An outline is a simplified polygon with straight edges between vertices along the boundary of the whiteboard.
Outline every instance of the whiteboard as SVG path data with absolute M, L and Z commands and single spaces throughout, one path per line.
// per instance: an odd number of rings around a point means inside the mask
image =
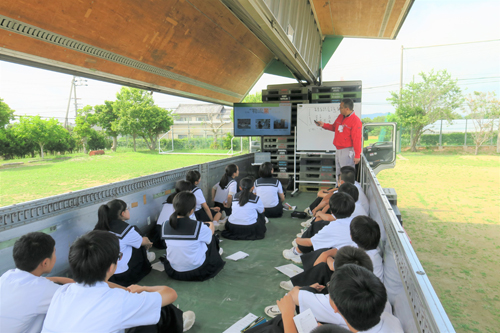
M 337 150 L 333 144 L 334 132 L 323 129 L 317 126 L 313 120 L 326 122 L 332 125 L 340 113 L 340 102 L 338 103 L 316 104 L 299 104 L 297 108 L 297 150 L 302 151 L 327 151 L 331 152 Z M 358 117 L 361 113 L 361 103 L 354 103 L 354 110 Z

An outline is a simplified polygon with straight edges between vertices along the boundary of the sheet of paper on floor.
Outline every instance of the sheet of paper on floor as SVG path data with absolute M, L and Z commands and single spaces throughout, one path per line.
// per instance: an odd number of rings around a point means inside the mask
M 228 259 L 236 261 L 240 259 L 246 258 L 250 255 L 246 253 L 241 251 L 239 251 L 231 255 L 226 257 L 226 259 Z
M 291 278 L 292 277 L 304 271 L 303 269 L 293 264 L 289 264 L 285 265 L 276 267 L 275 268 L 284 274 Z
M 249 313 L 230 327 L 223 332 L 224 333 L 239 333 L 245 328 L 258 318 L 257 316 L 251 313 Z

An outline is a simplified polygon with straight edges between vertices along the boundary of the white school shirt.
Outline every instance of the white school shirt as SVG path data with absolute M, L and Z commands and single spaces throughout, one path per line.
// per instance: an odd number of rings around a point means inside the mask
M 195 210 L 196 211 L 200 210 L 202 207 L 201 205 L 206 202 L 205 198 L 201 189 L 195 186 L 192 190 L 191 192 L 195 195 L 196 199 L 196 203 Z
M 363 207 L 367 214 L 365 215 L 368 215 L 370 210 L 370 205 L 369 201 L 364 192 L 359 182 L 355 181 L 355 184 L 354 184 L 358 189 L 359 194 L 358 199 L 358 200 Z
M 40 332 L 42 328 L 43 322 L 53 296 L 61 286 L 43 277 L 38 277 L 28 272 L 16 268 L 5 272 L 0 278 L 0 331 L 12 333 L 23 332 L 31 333 Z
M 207 244 L 210 244 L 212 239 L 212 233 L 210 228 L 203 222 L 198 222 L 200 226 L 200 232 L 197 240 L 172 240 L 166 239 L 165 242 L 167 247 L 166 251 L 167 255 L 167 259 L 174 270 L 178 272 L 185 272 L 193 270 L 201 266 L 204 262 L 206 258 Z
M 354 218 L 358 216 L 368 216 L 368 215 L 361 204 L 359 200 L 355 202 L 355 209 L 353 213 L 351 214 L 351 218 Z
M 233 198 L 232 205 L 232 212 L 228 219 L 230 223 L 237 225 L 251 225 L 256 223 L 258 218 L 258 213 L 264 213 L 264 206 L 262 202 L 259 197 L 252 193 L 250 193 L 250 197 L 248 202 L 243 206 L 239 206 L 239 198 L 242 192 L 238 192 Z
M 372 261 L 373 265 L 373 273 L 380 279 L 383 284 L 384 280 L 384 277 L 383 260 L 377 248 L 372 250 L 366 251 L 366 252 Z
M 230 179 L 226 186 L 223 188 L 220 187 L 220 182 L 219 182 L 213 186 L 213 190 L 214 188 L 216 192 L 214 199 L 213 197 L 214 202 L 222 203 L 226 203 L 229 195 L 233 195 L 237 193 L 237 183 L 234 179 Z
M 299 307 L 301 313 L 310 308 L 316 320 L 323 323 L 334 324 L 347 328 L 348 328 L 346 323 L 342 316 L 338 313 L 336 313 L 330 304 L 330 295 L 320 293 L 316 294 L 305 290 L 300 290 L 298 295 L 299 299 Z M 392 315 L 392 308 L 388 300 L 385 305 L 384 311 L 381 317 L 381 323 L 384 314 L 398 319 Z M 373 329 L 379 325 L 377 325 L 371 329 Z M 391 333 L 393 332 L 387 331 L 387 333 Z M 385 330 L 380 332 L 386 332 Z
M 140 248 L 142 243 L 142 237 L 131 225 L 130 228 L 125 229 L 121 234 L 119 234 L 109 231 L 115 235 L 119 238 L 120 251 L 123 255 L 121 260 L 118 260 L 117 264 L 117 268 L 115 274 L 119 274 L 127 271 L 129 267 L 128 266 L 128 262 L 130 261 L 132 254 L 132 247 L 136 248 Z
M 54 295 L 43 326 L 43 333 L 69 332 L 88 333 L 100 332 L 119 333 L 124 332 L 125 329 L 133 327 L 156 324 L 160 318 L 162 299 L 161 295 L 156 292 L 131 293 L 123 289 L 111 288 L 104 282 L 99 282 L 92 286 L 75 283 L 63 285 Z
M 265 208 L 272 208 L 278 205 L 280 201 L 279 194 L 283 194 L 283 190 L 281 182 L 275 178 L 260 178 L 255 181 L 254 186 L 254 194 L 260 197 L 262 201 Z
M 339 249 L 344 246 L 351 246 L 358 247 L 352 240 L 350 234 L 350 224 L 353 218 L 349 217 L 348 218 L 340 219 L 331 222 L 320 230 L 317 234 L 310 238 L 314 249 L 315 250 L 326 248 L 335 248 Z

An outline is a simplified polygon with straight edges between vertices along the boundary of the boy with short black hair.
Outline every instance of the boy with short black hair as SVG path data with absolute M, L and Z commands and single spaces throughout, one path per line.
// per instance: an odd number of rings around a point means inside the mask
M 358 246 L 366 252 L 372 261 L 373 265 L 373 272 L 383 283 L 384 281 L 383 260 L 379 252 L 378 247 L 381 236 L 380 228 L 377 222 L 367 216 L 357 216 L 352 221 L 350 227 L 351 238 Z
M 120 286 L 108 283 L 109 278 L 116 272 L 117 263 L 121 256 L 118 238 L 113 234 L 106 231 L 94 230 L 77 239 L 70 248 L 69 259 L 70 268 L 76 283 L 71 285 L 61 287 L 54 295 L 45 320 L 42 332 L 123 332 L 128 328 L 148 325 L 147 332 L 183 332 L 183 318 L 185 332 L 188 319 L 194 323 L 194 313 L 190 312 L 183 313 L 170 304 L 177 299 L 176 291 L 166 286 L 145 287 L 137 285 L 131 285 L 125 290 Z M 189 313 L 190 318 L 184 316 Z
M 60 288 L 60 284 L 70 283 L 75 281 L 62 277 L 42 277 L 43 274 L 47 274 L 51 272 L 56 261 L 55 242 L 51 236 L 41 232 L 34 232 L 24 235 L 15 242 L 13 249 L 13 257 L 16 267 L 4 273 L 0 279 L 0 327 L 2 331 L 11 333 L 20 332 L 40 332 L 53 295 Z
M 351 222 L 351 216 L 355 208 L 355 203 L 352 197 L 346 193 L 334 193 L 330 199 L 330 209 L 336 220 L 331 222 L 325 221 L 321 224 L 318 222 L 312 225 L 304 232 L 300 238 L 295 239 L 297 246 L 283 251 L 283 256 L 287 259 L 291 260 L 296 263 L 301 263 L 300 254 L 323 249 L 335 248 L 339 249 L 343 246 L 348 245 L 355 245 L 350 237 L 350 233 L 349 226 Z
M 402 325 L 396 317 L 384 310 L 387 302 L 387 295 L 386 290 L 382 282 L 372 273 L 365 268 L 351 264 L 340 267 L 333 275 L 328 287 L 330 299 L 330 303 L 334 311 L 342 316 L 349 329 L 353 332 L 403 333 Z

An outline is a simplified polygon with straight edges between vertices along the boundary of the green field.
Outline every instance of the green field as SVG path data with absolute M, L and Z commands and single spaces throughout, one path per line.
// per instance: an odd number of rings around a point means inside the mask
M 446 155 L 410 153 L 402 153 L 403 159 L 399 158 L 395 169 L 384 170 L 377 176 L 383 187 L 391 187 L 396 189 L 398 197 L 398 206 L 402 213 L 405 228 L 412 241 L 413 246 L 449 317 L 457 332 L 499 332 L 500 322 L 500 160 L 499 156 Z
M 161 155 L 156 152 L 145 151 L 131 152 L 107 152 L 106 155 L 92 156 L 81 154 L 66 155 L 70 159 L 57 159 L 27 163 L 31 159 L 8 161 L 4 162 L 26 162 L 21 165 L 0 167 L 0 206 L 5 206 L 64 193 L 119 181 L 192 165 L 204 163 L 230 156 L 190 155 Z

